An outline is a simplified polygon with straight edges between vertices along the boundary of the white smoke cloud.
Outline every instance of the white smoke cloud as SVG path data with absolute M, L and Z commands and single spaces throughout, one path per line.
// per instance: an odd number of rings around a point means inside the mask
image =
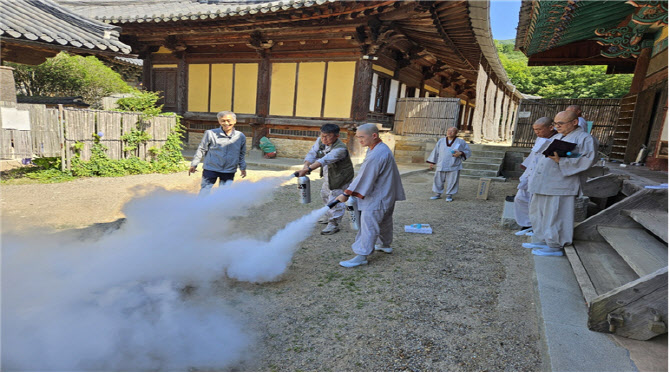
M 273 192 L 287 178 L 269 178 L 256 182 L 240 181 L 217 189 L 206 198 L 197 198 L 192 194 L 155 189 L 136 190 L 138 197 L 123 207 L 126 221 L 120 228 L 95 239 L 83 240 L 73 234 L 4 235 L 2 249 L 2 322 L 1 326 L 2 370 L 31 371 L 182 371 L 192 369 L 229 370 L 244 360 L 253 343 L 253 337 L 245 333 L 244 320 L 211 289 L 210 284 L 224 275 L 237 280 L 257 283 L 276 280 L 286 270 L 299 243 L 308 237 L 315 222 L 328 208 L 323 207 L 289 224 L 267 241 L 244 237 L 234 238 L 229 219 L 245 215 L 249 208 L 268 202 Z

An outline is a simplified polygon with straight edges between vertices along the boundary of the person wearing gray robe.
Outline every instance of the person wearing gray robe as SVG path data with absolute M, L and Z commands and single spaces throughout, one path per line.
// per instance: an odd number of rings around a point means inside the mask
M 529 180 L 532 176 L 534 170 L 539 159 L 544 156 L 538 151 L 548 139 L 556 133 L 553 127 L 551 118 L 543 117 L 535 121 L 532 127 L 537 137 L 528 157 L 522 162 L 521 166 L 525 169 L 519 180 L 518 189 L 514 199 L 514 203 L 515 219 L 517 223 L 522 229 L 515 234 L 518 235 L 532 235 L 532 230 L 529 212 L 529 204 L 531 199 L 531 195 L 528 191 Z
M 430 198 L 435 200 L 440 198 L 442 193 L 446 191 L 446 201 L 451 202 L 454 196 L 458 191 L 460 171 L 463 167 L 462 162 L 471 156 L 471 151 L 468 144 L 462 139 L 457 137 L 458 131 L 457 127 L 450 127 L 447 131 L 447 136 L 438 140 L 435 147 L 427 160 L 430 165 L 431 171 L 434 166 L 436 170 L 432 190 L 436 194 Z
M 575 197 L 581 193 L 585 179 L 583 173 L 595 163 L 597 151 L 595 139 L 578 126 L 578 117 L 574 112 L 564 111 L 555 115 L 554 122 L 558 133 L 542 146 L 539 152 L 544 152 L 554 139 L 576 144 L 571 157 L 560 157 L 555 151 L 553 155 L 539 159 L 529 183 L 528 189 L 532 196 L 530 207 L 530 218 L 534 233 L 531 243 L 522 244 L 525 248 L 533 248 L 532 254 L 543 256 L 563 256 L 562 248 L 567 244 L 572 244 L 574 220 L 574 205 Z
M 366 258 L 375 250 L 392 253 L 391 245 L 393 238 L 393 214 L 396 201 L 401 201 L 406 199 L 399 172 L 392 152 L 388 146 L 380 140 L 377 125 L 367 123 L 357 128 L 356 136 L 362 146 L 367 146 L 368 150 L 364 161 L 357 175 L 342 195 L 338 196 L 337 200 L 345 203 L 350 196 L 358 197 L 358 207 L 361 212 L 360 219 L 360 228 L 352 245 L 352 249 L 357 255 L 350 260 L 339 262 L 342 267 L 353 267 L 369 263 Z

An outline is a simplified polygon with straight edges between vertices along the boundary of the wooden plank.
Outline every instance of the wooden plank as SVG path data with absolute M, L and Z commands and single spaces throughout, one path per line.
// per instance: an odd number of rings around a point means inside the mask
M 584 268 L 592 283 L 597 294 L 602 294 L 612 290 L 638 278 L 640 278 L 617 253 L 610 245 L 605 242 L 583 241 L 573 240 L 573 245 L 583 264 Z
M 625 337 L 640 340 L 647 340 L 668 331 L 654 331 L 650 329 L 650 324 L 656 316 L 662 321 L 667 322 L 668 298 L 667 294 L 668 280 L 668 268 L 664 267 L 655 272 L 640 278 L 611 291 L 603 294 L 596 298 L 589 307 L 589 314 L 588 327 L 592 330 L 602 332 L 610 332 L 610 326 L 607 319 L 609 314 L 614 314 L 623 318 L 623 323 L 616 323 L 615 334 Z
M 597 297 L 598 294 L 582 262 L 573 245 L 567 245 L 563 248 L 570 263 L 585 300 L 587 304 L 590 304 L 593 299 Z
M 604 226 L 597 226 L 598 231 L 636 273 L 640 276 L 644 276 L 668 265 L 667 253 L 668 254 L 667 246 L 649 234 L 645 229 L 639 228 L 623 228 Z
M 609 174 L 589 179 L 584 185 L 583 194 L 589 197 L 604 198 L 615 196 L 620 192 L 623 182 L 623 180 L 616 175 L 612 174 Z
M 668 241 L 668 212 L 665 210 L 648 210 L 634 209 L 632 210 L 622 210 L 621 213 L 626 216 L 630 217 L 637 222 L 667 243 Z
M 637 192 L 593 216 L 592 216 L 575 226 L 573 236 L 575 240 L 594 241 L 603 241 L 602 236 L 596 231 L 596 226 L 603 225 L 622 227 L 636 227 L 640 225 L 628 216 L 621 215 L 621 211 L 625 209 L 650 209 L 667 210 L 667 190 L 661 190 L 645 189 Z

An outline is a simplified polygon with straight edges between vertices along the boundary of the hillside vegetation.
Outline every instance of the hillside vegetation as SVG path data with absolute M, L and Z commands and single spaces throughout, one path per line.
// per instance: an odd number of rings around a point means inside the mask
M 632 74 L 606 74 L 606 66 L 602 65 L 594 66 L 590 65 L 572 66 L 527 66 L 528 58 L 522 53 L 514 50 L 514 40 L 495 40 L 496 45 L 500 59 L 511 81 L 522 93 L 550 98 L 619 98 L 628 93 L 632 79 Z

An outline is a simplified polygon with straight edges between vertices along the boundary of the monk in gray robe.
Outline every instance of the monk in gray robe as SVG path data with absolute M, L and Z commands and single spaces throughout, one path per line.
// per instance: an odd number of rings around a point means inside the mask
M 576 144 L 571 156 L 560 157 L 556 152 L 539 160 L 530 180 L 528 189 L 532 196 L 530 207 L 530 218 L 534 232 L 532 243 L 523 244 L 524 247 L 533 248 L 533 254 L 544 256 L 563 256 L 562 249 L 564 245 L 572 243 L 574 219 L 574 198 L 580 194 L 586 178 L 583 173 L 595 163 L 597 151 L 595 139 L 578 126 L 578 117 L 574 112 L 564 111 L 557 114 L 554 119 L 554 125 L 558 133 L 548 140 L 539 151 L 544 152 L 555 139 Z
M 380 140 L 378 128 L 375 124 L 366 123 L 357 128 L 356 137 L 362 146 L 367 146 L 368 150 L 364 161 L 357 175 L 343 194 L 337 197 L 337 201 L 344 202 L 351 196 L 358 197 L 358 207 L 361 212 L 359 230 L 352 248 L 357 255 L 350 260 L 339 262 L 342 267 L 353 267 L 369 263 L 366 258 L 375 250 L 392 253 L 391 245 L 393 238 L 393 214 L 396 201 L 405 200 L 405 195 L 400 176 L 393 154 L 389 147 Z
M 556 133 L 553 127 L 552 119 L 547 117 L 542 117 L 535 121 L 532 127 L 537 137 L 528 157 L 520 164 L 524 168 L 524 172 L 521 176 L 517 187 L 518 191 L 514 199 L 515 219 L 518 225 L 523 228 L 519 231 L 515 235 L 532 235 L 532 229 L 529 214 L 529 204 L 531 199 L 531 195 L 528 191 L 528 187 L 529 181 L 537 164 L 538 160 L 544 157 L 539 151 L 546 141 Z
M 467 143 L 462 139 L 457 137 L 458 131 L 457 127 L 452 127 L 447 130 L 447 136 L 438 140 L 435 147 L 427 160 L 430 165 L 431 170 L 435 167 L 436 170 L 432 190 L 436 194 L 429 199 L 440 199 L 442 192 L 446 193 L 445 201 L 449 202 L 453 201 L 453 197 L 458 191 L 460 171 L 463 167 L 462 162 L 471 156 L 471 151 Z

